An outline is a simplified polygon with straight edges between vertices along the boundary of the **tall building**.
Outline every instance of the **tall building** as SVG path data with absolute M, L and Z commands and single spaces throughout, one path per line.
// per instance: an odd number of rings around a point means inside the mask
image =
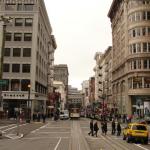
M 95 56 L 94 57 L 94 58 L 96 62 L 96 64 L 94 68 L 95 76 L 95 100 L 97 100 L 98 102 L 99 98 L 99 73 L 100 67 L 99 62 L 103 54 L 100 52 L 96 52 Z
M 54 65 L 54 79 L 55 81 L 59 81 L 63 82 L 64 86 L 65 85 L 66 99 L 68 99 L 68 75 L 69 77 L 68 66 L 65 64 L 61 64 L 57 65 Z
M 90 81 L 86 80 L 82 82 L 82 86 L 83 100 L 83 107 L 87 107 L 89 104 L 89 82 Z
M 48 75 L 53 64 L 54 58 L 54 51 L 56 48 L 56 44 L 54 36 L 52 34 L 52 29 L 43 0 L 20 0 L 16 1 L 12 0 L 0 0 L 0 16 L 8 17 L 8 16 L 12 18 L 11 22 L 6 26 L 5 43 L 4 55 L 3 68 L 3 79 L 7 81 L 7 84 L 2 86 L 3 105 L 4 109 L 8 111 L 9 117 L 13 117 L 15 110 L 19 108 L 20 110 L 25 111 L 27 107 L 31 109 L 31 112 L 42 112 L 46 110 L 46 104 L 48 89 L 48 84 L 50 84 L 50 77 Z
M 89 101 L 91 105 L 95 100 L 95 77 L 90 77 L 89 80 Z
M 112 56 L 112 62 L 113 66 L 112 69 L 113 99 L 115 100 L 121 114 L 136 114 L 141 116 L 148 111 L 150 111 L 150 0 L 113 0 L 112 4 L 109 11 L 108 16 L 111 20 L 112 32 L 113 49 Z

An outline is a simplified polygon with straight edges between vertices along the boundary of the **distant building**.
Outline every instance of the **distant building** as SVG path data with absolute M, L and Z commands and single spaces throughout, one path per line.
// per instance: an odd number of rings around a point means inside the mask
M 59 106 L 60 110 L 64 110 L 66 105 L 66 98 L 65 85 L 64 86 L 63 82 L 59 81 L 53 81 L 53 85 L 55 89 L 55 93 L 56 92 L 60 93 Z
M 46 105 L 48 90 L 48 85 L 52 86 L 52 82 L 50 78 L 53 78 L 48 75 L 53 65 L 54 57 L 54 50 L 57 48 L 54 36 L 52 34 L 52 29 L 43 0 L 20 0 L 16 1 L 12 0 L 4 0 L 0 2 L 0 16 L 8 16 L 12 18 L 12 22 L 6 26 L 5 43 L 4 55 L 3 68 L 3 79 L 7 81 L 7 84 L 2 86 L 3 106 L 4 111 L 8 111 L 9 117 L 14 117 L 15 112 L 18 108 L 24 112 L 28 106 L 31 110 L 31 113 L 36 112 L 41 112 L 46 111 Z
M 65 64 L 57 64 L 59 65 L 54 65 L 54 80 L 57 81 L 62 81 L 65 86 L 66 96 L 66 100 L 67 98 L 68 93 L 67 95 L 68 92 L 68 75 L 69 77 L 68 66 Z
M 77 104 L 81 106 L 82 106 L 83 102 L 83 95 L 81 91 L 80 91 L 76 88 L 74 88 L 70 86 L 68 86 L 68 102 L 69 106 L 71 104 Z
M 89 101 L 91 105 L 95 100 L 95 77 L 90 77 L 89 80 Z

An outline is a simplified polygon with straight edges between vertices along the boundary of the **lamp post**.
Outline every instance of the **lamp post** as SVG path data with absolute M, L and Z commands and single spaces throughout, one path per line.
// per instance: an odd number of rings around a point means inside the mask
M 30 123 L 30 117 L 29 108 L 30 96 L 30 90 L 31 86 L 32 85 L 28 84 L 28 94 L 27 107 L 27 118 L 26 122 L 29 123 Z
M 5 38 L 6 28 L 6 24 L 11 23 L 9 22 L 13 19 L 10 17 L 0 16 L 0 26 L 1 24 L 0 29 L 0 34 L 1 32 L 0 39 L 0 79 L 2 83 L 3 70 L 3 57 L 5 45 Z M 0 86 L 0 101 L 1 107 L 0 107 L 3 112 L 3 108 L 2 95 L 2 84 Z

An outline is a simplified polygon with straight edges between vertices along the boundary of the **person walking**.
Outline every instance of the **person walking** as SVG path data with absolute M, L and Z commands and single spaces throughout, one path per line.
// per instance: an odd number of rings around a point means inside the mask
M 119 121 L 117 124 L 117 136 L 120 136 L 121 132 L 121 126 Z
M 112 125 L 112 135 L 114 135 L 116 130 L 116 126 L 115 121 L 113 118 Z
M 104 133 L 106 136 L 107 132 L 107 121 L 105 121 L 103 127 Z
M 94 124 L 94 134 L 92 135 L 96 135 L 97 138 L 97 134 L 98 130 L 99 130 L 97 120 Z
M 91 118 L 90 125 L 90 133 L 89 131 L 88 135 L 92 135 L 93 136 L 94 125 L 93 124 L 93 120 Z
M 104 132 L 104 123 L 105 122 L 101 121 L 101 127 L 102 135 Z

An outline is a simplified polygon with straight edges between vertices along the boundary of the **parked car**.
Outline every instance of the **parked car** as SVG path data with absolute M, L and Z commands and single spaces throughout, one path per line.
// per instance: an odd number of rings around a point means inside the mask
M 130 140 L 131 142 L 139 140 L 144 142 L 144 144 L 148 144 L 148 133 L 149 135 L 148 131 L 147 126 L 146 124 L 138 123 L 132 123 L 128 124 L 128 126 L 124 128 L 123 133 L 123 140 L 126 140 L 129 144 Z
M 68 119 L 69 119 L 69 114 L 68 110 L 63 110 L 65 111 L 61 111 L 59 117 L 61 120 Z

